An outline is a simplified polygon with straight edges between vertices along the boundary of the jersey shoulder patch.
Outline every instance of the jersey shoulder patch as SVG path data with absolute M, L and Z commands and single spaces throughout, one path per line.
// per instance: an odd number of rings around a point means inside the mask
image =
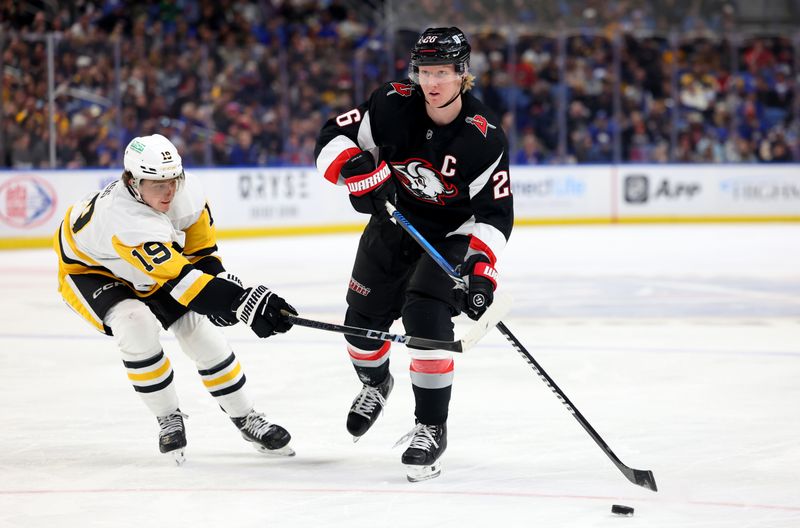
M 407 114 L 409 107 L 418 103 L 418 92 L 407 78 L 402 80 L 390 82 L 384 84 L 374 91 L 369 106 L 369 110 L 372 116 L 382 116 L 381 120 L 386 119 L 391 120 Z
M 395 82 L 389 82 L 387 88 L 386 95 L 389 96 L 394 94 L 398 95 L 402 97 L 411 97 L 414 92 L 414 87 L 411 83 Z
M 485 139 L 495 134 L 491 132 L 502 132 L 499 119 L 491 109 L 470 93 L 464 94 L 465 114 L 465 121 L 472 129 L 478 131 Z
M 484 115 L 475 113 L 473 116 L 468 115 L 465 119 L 466 123 L 470 124 L 476 127 L 481 134 L 486 138 L 489 129 L 496 129 L 497 126 L 488 121 Z
M 371 125 L 371 132 L 376 144 L 394 144 L 399 138 L 403 131 L 410 130 L 414 128 L 423 108 L 424 103 L 417 90 L 407 78 L 383 84 L 373 92 L 368 104 L 369 118 Z

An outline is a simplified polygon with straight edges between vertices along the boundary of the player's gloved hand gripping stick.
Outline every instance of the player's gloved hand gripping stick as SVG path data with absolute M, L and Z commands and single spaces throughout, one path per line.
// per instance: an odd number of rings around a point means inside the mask
M 596 443 L 630 482 L 656 492 L 657 488 L 652 471 L 633 469 L 622 463 L 605 442 L 552 379 L 512 333 L 502 321 L 498 321 L 496 326 L 537 374 L 561 401 Z M 410 223 L 392 204 L 387 201 L 385 206 L 390 215 L 395 219 L 408 234 L 414 238 L 435 262 L 448 274 L 458 287 L 468 291 L 465 281 L 443 257 Z
M 396 193 L 396 187 L 391 175 L 391 167 L 385 162 L 381 162 L 377 167 L 371 153 L 362 151 L 352 157 L 342 166 L 341 173 L 347 187 L 351 204 L 357 212 L 368 214 L 382 213 L 384 201 L 393 200 Z

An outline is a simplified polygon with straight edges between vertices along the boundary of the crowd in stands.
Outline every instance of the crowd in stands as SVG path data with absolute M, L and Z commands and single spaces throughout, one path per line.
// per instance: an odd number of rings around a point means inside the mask
M 0 130 L 0 168 L 50 167 L 50 135 L 55 134 L 56 168 L 121 167 L 122 148 L 135 136 L 163 132 L 179 147 L 187 166 L 275 166 L 312 165 L 316 135 L 325 120 L 353 107 L 384 81 L 404 76 L 413 36 L 429 25 L 459 25 L 468 32 L 473 48 L 471 68 L 477 80 L 474 90 L 500 117 L 512 145 L 512 164 L 640 162 L 800 162 L 800 105 L 796 99 L 800 46 L 788 36 L 735 36 L 735 8 L 722 0 L 583 0 L 579 2 L 533 0 L 396 2 L 393 19 L 403 21 L 403 30 L 386 26 L 386 3 L 337 0 L 191 0 L 127 2 L 120 0 L 80 0 L 68 3 L 35 3 L 0 0 L 0 28 L 2 32 L 2 126 Z M 55 127 L 49 121 L 48 49 L 53 46 Z

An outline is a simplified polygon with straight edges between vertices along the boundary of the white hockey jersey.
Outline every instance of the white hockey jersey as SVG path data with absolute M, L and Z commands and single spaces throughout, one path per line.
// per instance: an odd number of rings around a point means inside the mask
M 59 278 L 59 291 L 66 274 L 98 273 L 120 279 L 126 283 L 141 297 L 146 297 L 161 287 L 168 286 L 171 295 L 185 306 L 206 286 L 213 276 L 196 269 L 192 264 L 206 257 L 216 257 L 216 237 L 212 219 L 201 185 L 195 177 L 187 173 L 167 213 L 161 213 L 135 199 L 121 180 L 117 180 L 69 208 L 54 240 L 55 251 L 60 255 Z

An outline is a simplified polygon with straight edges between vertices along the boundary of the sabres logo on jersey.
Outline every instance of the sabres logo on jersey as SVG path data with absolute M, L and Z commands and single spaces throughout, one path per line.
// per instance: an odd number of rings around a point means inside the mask
M 489 128 L 494 129 L 497 127 L 489 123 L 484 116 L 477 114 L 471 117 L 466 117 L 465 121 L 469 124 L 474 125 L 483 135 L 485 137 L 487 136 L 487 132 Z
M 392 82 L 391 84 L 392 90 L 386 93 L 388 94 L 386 95 L 397 94 L 403 97 L 410 97 L 413 93 L 413 85 L 405 84 L 397 82 Z
M 450 183 L 445 181 L 443 176 L 426 160 L 413 158 L 404 162 L 392 164 L 403 186 L 414 196 L 421 201 L 434 204 L 444 205 L 446 198 L 452 198 L 458 194 L 458 189 Z

